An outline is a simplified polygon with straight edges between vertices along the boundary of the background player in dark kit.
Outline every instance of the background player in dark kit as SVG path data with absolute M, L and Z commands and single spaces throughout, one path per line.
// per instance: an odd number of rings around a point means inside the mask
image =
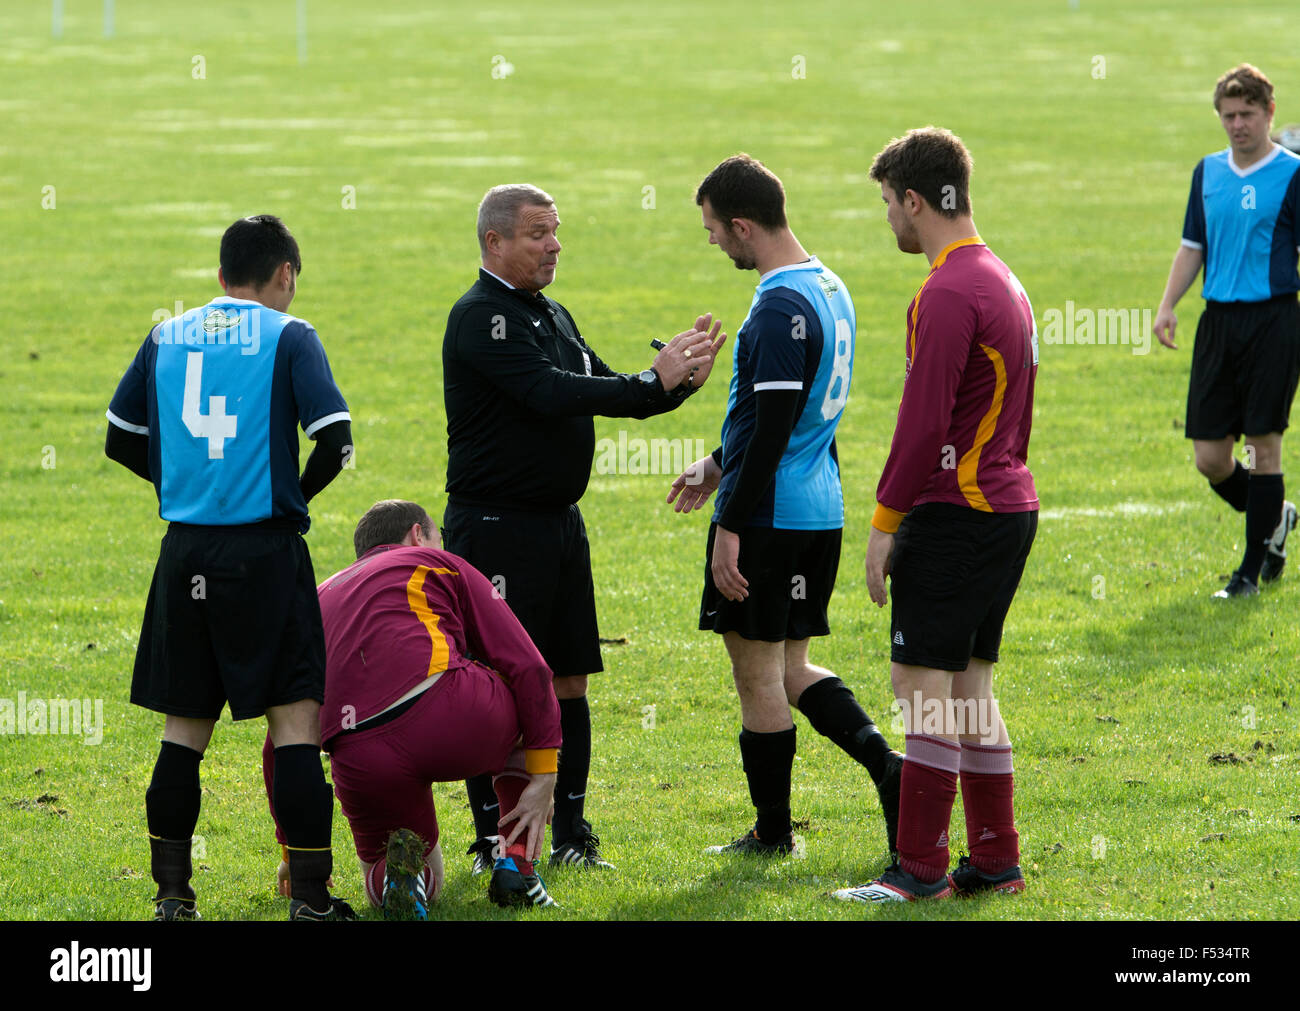
M 167 528 L 146 606 L 131 691 L 132 702 L 166 715 L 163 742 L 146 797 L 157 919 L 189 919 L 197 916 L 189 850 L 201 803 L 199 763 L 227 699 L 233 720 L 265 715 L 278 760 L 274 791 L 288 843 L 292 919 L 351 918 L 346 902 L 330 898 L 332 794 L 320 767 L 318 711 L 324 688 L 324 646 L 313 568 L 303 535 L 309 527 L 307 502 L 337 475 L 351 449 L 350 416 L 312 325 L 287 314 L 302 266 L 297 244 L 279 218 L 261 214 L 233 223 L 221 239 L 219 280 L 226 295 L 153 328 L 118 387 L 109 408 L 106 454 L 155 484 Z M 298 471 L 298 423 L 317 443 L 300 478 Z
M 583 816 L 592 744 L 586 676 L 602 670 L 588 542 L 578 503 L 589 480 L 595 446 L 593 415 L 644 418 L 672 410 L 708 379 L 715 352 L 726 339 L 709 315 L 698 317 L 693 328 L 676 335 L 640 375 L 622 375 L 609 368 L 585 342 L 568 310 L 540 292 L 556 278 L 559 217 L 552 197 L 532 185 L 494 186 L 479 205 L 477 228 L 483 265 L 477 281 L 450 311 L 443 348 L 444 386 L 448 431 L 448 497 L 443 533 L 447 549 L 465 558 L 496 585 L 552 669 L 560 705 L 563 740 L 556 786 L 551 863 L 606 867 L 590 825 Z M 466 783 L 476 824 L 475 871 L 491 866 L 489 836 L 495 834 L 498 814 L 490 783 L 483 777 Z

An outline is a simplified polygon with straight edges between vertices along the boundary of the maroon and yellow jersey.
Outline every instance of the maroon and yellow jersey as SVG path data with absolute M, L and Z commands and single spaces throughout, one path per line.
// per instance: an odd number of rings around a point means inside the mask
M 1036 325 L 1028 296 L 1010 269 L 976 236 L 949 244 L 938 256 L 907 310 L 906 374 L 892 447 L 879 483 L 873 526 L 892 534 L 912 507 L 929 502 L 951 503 L 986 512 L 1023 512 L 1039 508 L 1032 476 L 1026 464 L 1038 354 Z
M 529 772 L 554 772 L 561 738 L 558 703 L 552 687 L 553 674 L 508 606 L 485 577 L 459 556 L 431 548 L 384 545 L 373 549 L 348 568 L 326 579 L 318 588 L 326 645 L 326 688 L 320 713 L 322 742 L 381 713 L 428 679 L 475 662 L 492 668 L 507 684 L 515 700 Z

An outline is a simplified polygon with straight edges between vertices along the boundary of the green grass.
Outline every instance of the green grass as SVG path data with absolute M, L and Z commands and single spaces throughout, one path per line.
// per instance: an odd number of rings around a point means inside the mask
M 981 234 L 1016 271 L 1037 309 L 1155 307 L 1176 245 L 1194 162 L 1225 143 L 1207 97 L 1218 73 L 1246 57 L 1273 75 L 1282 123 L 1300 118 L 1287 2 L 1261 2 L 1227 20 L 1216 3 L 937 3 L 914 6 L 805 4 L 785 23 L 740 3 L 528 7 L 437 10 L 382 0 L 366 7 L 312 0 L 309 63 L 297 64 L 292 3 L 210 5 L 178 17 L 162 2 L 119 4 L 116 38 L 100 38 L 97 4 L 69 4 L 61 41 L 49 39 L 49 3 L 27 0 L 0 11 L 0 321 L 0 464 L 5 551 L 0 557 L 0 697 L 103 699 L 105 735 L 98 747 L 60 736 L 0 736 L 0 916 L 13 919 L 144 918 L 151 893 L 142 807 L 162 720 L 125 702 L 140 619 L 162 527 L 151 488 L 103 457 L 104 408 L 157 310 L 213 297 L 219 233 L 239 214 L 278 212 L 301 241 L 305 269 L 293 311 L 317 325 L 353 414 L 358 463 L 315 500 L 309 541 L 320 576 L 345 565 L 355 520 L 376 498 L 410 497 L 441 513 L 446 456 L 439 351 L 447 309 L 475 276 L 474 207 L 491 183 L 532 180 L 557 197 L 565 249 L 552 294 L 572 310 L 589 342 L 615 367 L 635 372 L 649 362 L 648 338 L 669 335 L 709 308 L 735 333 L 754 283 L 705 243 L 692 188 L 722 156 L 748 149 L 784 178 L 794 232 L 847 281 L 859 313 L 856 377 L 839 435 L 848 520 L 831 637 L 813 648 L 882 720 L 889 706 L 887 613 L 870 606 L 860 570 L 876 482 L 890 443 L 902 376 L 903 313 L 926 265 L 897 253 L 867 169 L 876 150 L 909 127 L 935 122 L 959 133 L 974 152 L 973 200 Z M 1300 805 L 1297 799 L 1297 572 L 1256 600 L 1223 608 L 1207 597 L 1237 563 L 1243 526 L 1196 476 L 1181 426 L 1197 298 L 1181 305 L 1182 351 L 1134 355 L 1124 346 L 1043 346 L 1030 459 L 1044 509 L 1037 542 L 1009 621 L 997 685 L 1016 747 L 1018 820 L 1029 891 L 1017 899 L 878 910 L 869 916 L 910 919 L 1298 918 Z M 680 518 L 661 503 L 671 476 L 595 475 L 585 499 L 603 635 L 629 641 L 605 650 L 606 673 L 591 679 L 596 742 L 588 807 L 616 874 L 554 873 L 555 919 L 861 919 L 825 894 L 881 870 L 883 827 L 868 779 L 801 720 L 792 805 L 806 841 L 805 859 L 755 865 L 703 860 L 701 847 L 734 837 L 751 817 L 736 744 L 740 715 L 720 642 L 694 630 L 707 517 Z M 285 904 L 271 895 L 276 856 L 258 768 L 263 725 L 221 723 L 204 765 L 197 886 L 209 919 L 282 918 Z M 438 918 L 501 918 L 460 854 L 472 836 L 461 785 L 436 786 L 449 874 Z M 727 380 L 725 369 L 679 413 L 642 423 L 598 418 L 597 436 L 717 440 Z M 342 894 L 362 896 L 346 824 L 336 812 L 337 879 Z M 959 801 L 953 820 L 954 855 L 965 836 Z M 497 54 L 515 66 L 511 77 L 491 77 Z

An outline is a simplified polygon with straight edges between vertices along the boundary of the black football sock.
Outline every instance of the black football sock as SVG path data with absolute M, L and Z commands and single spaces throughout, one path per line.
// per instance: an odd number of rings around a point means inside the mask
M 191 839 L 175 840 L 150 836 L 151 858 L 151 874 L 159 887 L 153 901 L 158 902 L 167 899 L 178 899 L 193 906 L 197 896 L 190 884 L 192 873 L 191 850 Z
M 187 848 L 195 828 L 200 809 L 201 797 L 199 766 L 202 755 L 189 747 L 163 740 L 146 795 L 146 809 L 149 835 L 159 839 L 184 841 Z
M 164 740 L 146 794 L 146 809 L 151 851 L 151 874 L 158 887 L 154 900 L 179 899 L 193 904 L 195 894 L 190 884 L 192 874 L 191 853 L 192 838 L 200 809 L 201 797 L 199 766 L 202 755 L 189 747 Z
M 500 831 L 498 823 L 501 813 L 497 796 L 493 788 L 491 774 L 485 774 L 465 780 L 468 800 L 471 807 L 477 839 L 485 839 L 498 835 Z
M 562 740 L 559 756 L 555 792 L 555 808 L 552 827 L 552 844 L 556 848 L 580 834 L 591 758 L 591 726 L 588 699 L 584 697 L 559 700 Z
M 826 737 L 866 768 L 873 781 L 879 783 L 885 772 L 886 760 L 892 749 L 875 724 L 860 706 L 851 690 L 838 677 L 832 676 L 815 682 L 803 691 L 796 703 L 797 707 L 808 719 L 814 730 Z
M 323 774 L 318 745 L 303 743 L 275 748 L 273 799 L 276 813 L 285 835 L 289 857 L 290 889 L 292 898 L 305 901 L 312 909 L 323 912 L 331 907 L 326 883 L 332 871 L 331 836 L 333 805 L 333 793 Z
M 743 766 L 748 782 L 750 795 L 757 812 L 756 832 L 761 841 L 774 844 L 790 834 L 790 799 L 792 766 L 796 749 L 796 729 L 792 727 L 783 731 L 763 733 L 742 729 L 739 740 Z
M 1278 524 L 1284 501 L 1284 480 L 1281 474 L 1258 475 L 1253 473 L 1249 480 L 1249 496 L 1246 511 L 1246 548 L 1240 568 L 1241 573 L 1253 582 L 1258 582 L 1260 570 L 1268 549 L 1268 544 Z
M 1244 467 L 1240 461 L 1234 461 L 1235 465 L 1232 474 L 1218 484 L 1211 483 L 1211 488 L 1238 512 L 1245 512 L 1248 507 L 1248 494 L 1250 479 L 1250 472 Z

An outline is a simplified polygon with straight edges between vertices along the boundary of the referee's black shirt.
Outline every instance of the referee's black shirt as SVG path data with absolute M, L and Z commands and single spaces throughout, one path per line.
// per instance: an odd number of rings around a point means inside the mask
M 680 393 L 663 393 L 661 385 L 614 372 L 584 343 L 568 310 L 544 295 L 510 288 L 483 269 L 477 281 L 450 311 L 443 346 L 444 392 L 448 431 L 447 493 L 453 501 L 530 509 L 562 508 L 577 502 L 586 490 L 595 451 L 593 415 L 644 418 L 671 410 L 685 399 Z

